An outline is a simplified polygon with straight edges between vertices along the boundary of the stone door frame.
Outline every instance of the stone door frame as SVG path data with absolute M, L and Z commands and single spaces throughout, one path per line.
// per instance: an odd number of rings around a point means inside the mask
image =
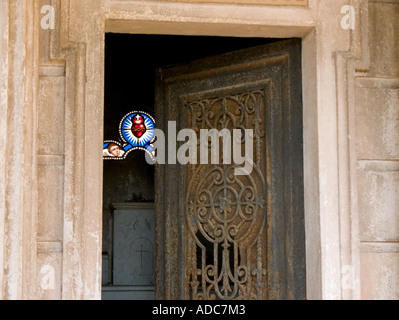
M 99 299 L 101 295 L 102 179 L 102 142 L 104 66 L 104 36 L 106 32 L 152 34 L 196 35 L 287 38 L 296 37 L 302 38 L 303 86 L 304 166 L 307 288 L 307 299 L 347 299 L 359 297 L 359 250 L 356 201 L 350 197 L 355 189 L 353 147 L 346 137 L 352 133 L 353 111 L 349 106 L 352 98 L 353 83 L 349 74 L 354 74 L 355 65 L 368 64 L 362 58 L 361 33 L 367 23 L 360 0 L 350 0 L 356 11 L 358 26 L 355 30 L 345 30 L 340 27 L 342 6 L 349 4 L 347 0 L 309 0 L 308 6 L 273 6 L 200 3 L 99 0 L 82 1 L 66 0 L 60 1 L 52 0 L 56 15 L 56 26 L 54 30 L 41 30 L 41 37 L 48 40 L 49 63 L 40 63 L 39 70 L 42 74 L 65 71 L 65 123 L 64 136 L 65 146 L 64 171 L 63 238 L 61 248 L 57 249 L 62 253 L 62 269 L 60 277 L 63 299 Z M 343 271 L 346 266 L 353 267 L 355 279 L 352 286 L 343 286 Z M 54 250 L 43 243 L 40 248 L 44 252 Z M 36 26 L 39 30 L 40 15 L 36 10 Z

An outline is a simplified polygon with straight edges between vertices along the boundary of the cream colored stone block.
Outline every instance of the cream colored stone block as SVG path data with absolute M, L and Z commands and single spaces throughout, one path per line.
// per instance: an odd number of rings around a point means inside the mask
M 370 74 L 378 76 L 399 76 L 399 70 L 399 3 L 387 2 L 383 3 L 369 3 L 370 34 L 369 32 L 370 40 Z
M 39 154 L 52 154 L 50 155 L 61 154 L 64 152 L 64 107 L 65 78 L 62 76 L 42 76 L 40 78 L 38 124 L 38 150 Z M 46 68 L 46 72 L 50 72 L 56 68 Z
M 372 163 L 365 164 L 358 171 L 359 211 L 360 241 L 399 241 L 399 171 L 390 171 L 398 169 L 396 164 L 394 168 L 380 161 L 378 164 Z
M 48 156 L 42 156 L 39 158 L 42 163 L 38 168 L 38 238 L 48 240 L 58 240 L 62 239 L 63 217 L 63 182 L 64 172 L 63 167 L 56 163 L 55 160 Z
M 356 140 L 358 159 L 399 159 L 399 89 L 388 89 L 366 88 L 357 88 L 356 121 Z
M 361 255 L 361 298 L 369 300 L 392 300 L 399 299 L 399 253 L 383 253 L 363 252 Z

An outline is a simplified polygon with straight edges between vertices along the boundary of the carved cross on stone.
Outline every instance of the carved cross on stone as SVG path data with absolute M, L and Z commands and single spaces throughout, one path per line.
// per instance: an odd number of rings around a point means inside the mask
M 140 253 L 141 268 L 143 268 L 143 253 L 148 253 L 148 251 L 147 250 L 143 250 L 143 246 L 141 243 L 140 248 L 140 250 L 136 250 L 136 252 Z

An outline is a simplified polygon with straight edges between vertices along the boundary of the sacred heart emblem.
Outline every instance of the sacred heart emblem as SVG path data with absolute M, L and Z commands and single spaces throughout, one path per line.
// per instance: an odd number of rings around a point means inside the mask
M 138 114 L 132 118 L 132 129 L 131 127 L 132 132 L 135 137 L 139 138 L 146 132 L 146 128 L 144 124 L 144 118 L 140 115 Z
M 108 159 L 121 160 L 125 159 L 128 154 L 129 153 L 134 150 L 144 150 L 150 155 L 151 159 L 154 159 L 154 150 L 152 143 L 155 139 L 155 120 L 148 113 L 141 111 L 132 111 L 125 115 L 120 122 L 119 127 L 120 138 L 121 142 L 110 140 L 105 141 L 103 145 L 103 153 L 104 159 Z M 119 149 L 119 153 L 115 152 Z

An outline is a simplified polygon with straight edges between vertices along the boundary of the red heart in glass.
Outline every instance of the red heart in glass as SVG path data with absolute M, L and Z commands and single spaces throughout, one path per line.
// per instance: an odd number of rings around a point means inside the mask
M 132 132 L 135 137 L 139 138 L 146 132 L 146 128 L 144 125 L 144 120 L 142 116 L 138 115 L 134 117 L 133 116 L 132 123 L 133 121 L 132 129 L 131 127 Z
M 146 128 L 145 128 L 144 124 L 134 124 L 132 127 L 132 131 L 134 135 L 138 138 L 139 138 L 146 132 Z

